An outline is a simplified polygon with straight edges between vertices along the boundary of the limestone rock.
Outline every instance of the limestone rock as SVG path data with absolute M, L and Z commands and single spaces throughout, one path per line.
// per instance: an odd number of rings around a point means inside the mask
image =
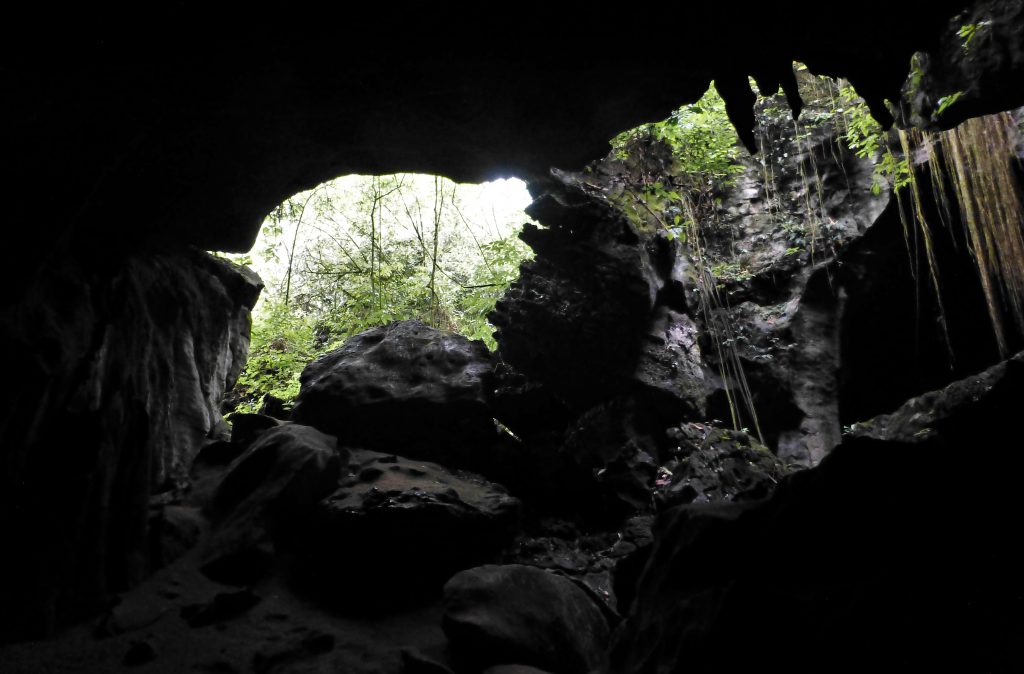
M 650 546 L 653 515 L 643 515 L 631 518 L 621 525 L 609 531 L 581 531 L 570 523 L 551 519 L 544 520 L 527 535 L 518 538 L 514 547 L 506 553 L 501 562 L 508 564 L 520 564 L 550 570 L 572 580 L 588 591 L 605 610 L 606 616 L 612 624 L 617 623 L 621 608 L 618 588 L 621 566 L 638 550 Z M 631 589 L 626 594 L 631 596 Z
M 1019 0 L 981 0 L 968 5 L 965 11 L 950 20 L 935 47 L 927 53 L 917 55 L 914 70 L 904 83 L 902 111 L 910 124 L 925 129 L 949 129 L 969 118 L 1016 108 L 1024 104 L 1017 84 L 1024 75 L 1024 4 Z M 961 35 L 963 28 L 973 29 L 973 34 Z
M 288 545 L 296 530 L 318 500 L 335 489 L 348 453 L 338 450 L 335 439 L 309 427 L 293 424 L 266 431 L 239 459 L 232 464 L 214 494 L 208 509 L 215 523 L 215 529 L 204 552 L 204 573 L 216 580 L 237 584 L 246 584 L 261 577 L 269 566 L 276 548 Z
M 1008 421 L 1019 412 L 1024 366 L 1019 355 L 996 368 L 917 399 L 851 436 L 814 468 L 785 477 L 766 501 L 676 506 L 659 516 L 630 611 L 614 639 L 609 672 L 666 671 L 719 672 L 726 652 L 730 671 L 752 671 L 763 665 L 764 653 L 803 634 L 802 646 L 786 652 L 789 672 L 862 671 L 885 661 L 897 667 L 925 670 L 1013 671 L 1020 668 L 1019 636 L 1024 556 L 1013 534 L 1024 512 L 1018 491 L 1024 463 L 1015 434 L 1007 434 Z
M 455 575 L 445 586 L 443 626 L 455 659 L 477 669 L 510 662 L 565 674 L 583 674 L 601 666 L 609 634 L 608 625 L 600 609 L 586 593 L 570 581 L 540 569 L 519 565 L 476 567 Z
M 186 482 L 193 458 L 208 438 L 221 433 L 220 397 L 233 386 L 245 362 L 249 343 L 250 313 L 263 284 L 253 272 L 196 250 L 178 249 L 172 252 L 135 254 L 114 265 L 86 266 L 68 261 L 36 281 L 23 305 L 7 308 L 0 323 L 0 345 L 5 353 L 16 354 L 8 374 L 18 383 L 10 385 L 0 421 L 0 445 L 6 467 L 1 478 L 6 502 L 18 505 L 15 511 L 2 507 L 10 549 L 33 550 L 34 555 L 8 557 L 4 577 L 19 579 L 3 602 L 11 608 L 0 620 L 0 633 L 38 635 L 99 606 L 109 591 L 138 581 L 149 563 L 145 558 L 147 510 L 152 493 L 176 489 Z
M 376 608 L 438 592 L 445 579 L 456 571 L 493 560 L 504 547 L 510 544 L 519 527 L 519 502 L 501 487 L 465 471 L 454 472 L 436 464 L 364 450 L 355 450 L 349 475 L 335 492 L 319 502 L 312 513 L 302 548 L 317 586 L 335 588 L 339 605 L 356 611 Z
M 526 375 L 546 385 L 578 413 L 627 388 L 638 388 L 672 406 L 674 416 L 702 410 L 704 394 L 699 371 L 699 347 L 686 332 L 682 317 L 665 309 L 686 309 L 679 280 L 678 245 L 642 223 L 633 222 L 574 174 L 555 173 L 527 212 L 547 228 L 525 227 L 521 236 L 537 255 L 522 266 L 520 276 L 488 317 L 497 328 L 496 338 L 502 358 Z M 536 335 L 544 335 L 545 349 L 536 348 Z
M 736 431 L 725 430 L 704 424 L 690 423 L 669 430 L 669 436 L 676 444 L 672 458 L 661 467 L 655 496 L 662 506 L 690 503 L 708 503 L 726 501 L 754 500 L 767 497 L 783 477 L 794 471 L 748 434 Z
M 336 435 L 343 445 L 398 452 L 406 455 L 459 463 L 458 458 L 486 446 L 497 436 L 490 405 L 493 365 L 483 342 L 472 342 L 461 336 L 431 328 L 418 321 L 400 321 L 366 331 L 350 338 L 343 346 L 314 360 L 301 374 L 302 387 L 293 413 L 294 420 Z
M 1006 398 L 1014 388 L 1024 383 L 1024 351 L 976 375 L 957 381 L 942 389 L 913 398 L 892 413 L 851 425 L 851 436 L 881 440 L 917 443 L 942 436 L 944 429 L 964 425 L 963 418 Z

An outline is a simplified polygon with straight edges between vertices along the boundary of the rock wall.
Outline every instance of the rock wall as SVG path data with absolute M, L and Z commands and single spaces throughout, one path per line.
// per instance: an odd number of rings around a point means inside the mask
M 634 603 L 612 642 L 611 673 L 750 671 L 777 657 L 793 672 L 859 672 L 879 666 L 920 670 L 1015 671 L 1020 668 L 1021 554 L 1013 535 L 1022 514 L 1018 485 L 1023 462 L 1008 421 L 1019 407 L 1024 362 L 1020 354 L 986 371 L 910 401 L 894 413 L 863 424 L 817 467 L 783 479 L 771 498 L 760 502 L 675 507 L 658 516 L 653 546 L 637 583 Z M 959 486 L 984 484 L 984 496 L 962 496 Z
M 0 633 L 26 636 L 46 633 L 70 618 L 96 607 L 108 591 L 136 580 L 143 571 L 147 503 L 152 493 L 174 488 L 185 479 L 192 460 L 204 439 L 221 430 L 220 398 L 238 377 L 247 356 L 251 310 L 263 285 L 253 273 L 198 251 L 185 251 L 133 256 L 121 263 L 87 267 L 52 261 L 49 273 L 38 277 L 26 301 L 5 308 L 0 323 L 0 350 L 9 360 L 6 384 L 0 396 L 0 449 L 4 467 L 0 489 L 0 519 L 5 535 L 3 602 L 5 608 Z

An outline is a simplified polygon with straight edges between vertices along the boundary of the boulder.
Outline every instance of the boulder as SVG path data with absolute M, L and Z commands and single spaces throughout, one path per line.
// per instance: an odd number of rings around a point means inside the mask
M 301 389 L 291 418 L 337 436 L 343 445 L 388 451 L 399 447 L 404 455 L 459 464 L 459 458 L 493 442 L 497 433 L 488 401 L 493 390 L 493 365 L 484 343 L 432 328 L 412 319 L 374 328 L 349 338 L 343 346 L 320 357 L 307 366 L 301 376 Z
M 354 451 L 350 472 L 336 491 L 320 501 L 312 512 L 302 548 L 317 593 L 332 592 L 339 607 L 356 611 L 382 609 L 437 593 L 445 580 L 457 571 L 494 560 L 519 531 L 520 504 L 501 487 L 469 472 L 449 470 L 439 465 L 365 450 Z
M 281 425 L 281 421 L 271 416 L 263 414 L 239 413 L 233 413 L 228 418 L 231 423 L 230 442 L 240 448 L 245 448 L 264 432 Z
M 784 476 L 794 470 L 747 433 L 722 429 L 707 424 L 689 423 L 668 430 L 668 434 L 675 444 L 671 458 L 661 468 L 656 484 L 656 498 L 660 506 L 664 507 L 686 503 L 707 503 L 725 501 L 755 500 L 767 497 Z
M 337 488 L 343 465 L 347 464 L 347 452 L 337 448 L 335 439 L 312 428 L 293 424 L 265 431 L 242 456 L 233 463 L 217 488 L 207 509 L 216 526 L 204 550 L 204 573 L 215 580 L 236 584 L 255 582 L 269 568 L 277 547 L 287 547 L 299 525 L 310 512 L 317 501 Z
M 194 507 L 179 505 L 163 505 L 151 509 L 147 532 L 148 542 L 148 558 L 151 569 L 157 569 L 169 564 L 197 545 L 201 535 L 204 523 L 200 510 Z
M 443 626 L 455 660 L 469 668 L 480 670 L 491 666 L 512 663 L 534 667 L 560 674 L 584 674 L 602 665 L 610 630 L 601 610 L 588 594 L 571 581 L 539 569 L 521 565 L 475 567 L 457 574 L 445 585 Z

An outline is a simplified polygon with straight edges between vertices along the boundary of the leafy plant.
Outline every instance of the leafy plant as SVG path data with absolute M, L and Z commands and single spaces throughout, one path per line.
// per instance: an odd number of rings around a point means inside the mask
M 937 108 L 933 114 L 933 119 L 936 119 L 942 115 L 946 110 L 960 99 L 964 95 L 964 91 L 958 91 L 939 99 Z
M 962 40 L 962 47 L 965 52 L 969 51 L 973 41 L 980 36 L 985 34 L 991 25 L 991 20 L 983 20 L 976 23 L 967 23 L 963 25 L 958 29 L 957 34 Z
M 880 194 L 883 188 L 902 189 L 910 183 L 910 171 L 909 158 L 897 156 L 890 147 L 890 136 L 872 116 L 868 107 L 851 86 L 840 86 L 840 94 L 843 104 L 841 110 L 845 118 L 846 126 L 845 139 L 848 147 L 860 157 L 875 160 L 874 181 L 871 190 L 876 194 Z
M 235 411 L 255 412 L 263 393 L 288 401 L 293 400 L 299 391 L 299 377 L 303 368 L 320 352 L 315 337 L 315 322 L 314 317 L 295 312 L 278 297 L 271 296 L 262 300 L 259 312 L 253 322 L 248 361 L 235 387 L 235 393 L 242 401 Z

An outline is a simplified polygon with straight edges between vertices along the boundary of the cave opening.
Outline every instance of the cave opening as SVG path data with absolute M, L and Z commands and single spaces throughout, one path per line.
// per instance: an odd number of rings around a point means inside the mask
M 1021 670 L 1020 454 L 1014 424 L 1024 383 L 1024 233 L 1020 207 L 1022 3 L 1018 0 L 965 3 L 886 3 L 885 27 L 867 10 L 835 22 L 811 2 L 792 10 L 688 7 L 689 26 L 730 25 L 728 49 L 717 30 L 689 31 L 686 55 L 675 40 L 646 40 L 642 55 L 620 50 L 634 15 L 530 19 L 551 49 L 525 51 L 482 31 L 459 40 L 367 53 L 320 61 L 307 35 L 290 49 L 240 49 L 227 37 L 213 50 L 135 62 L 102 45 L 59 79 L 29 67 L 17 91 L 57 109 L 21 121 L 27 139 L 45 128 L 49 139 L 18 155 L 31 174 L 52 175 L 55 155 L 69 187 L 54 198 L 53 246 L 25 267 L 0 321 L 0 350 L 15 355 L 0 405 L 0 527 L 12 542 L 0 580 L 0 642 L 0 667 L 21 671 L 386 672 L 390 674 L 640 674 L 653 671 L 755 671 L 783 652 L 790 671 Z M 507 222 L 474 216 L 458 188 L 435 175 L 473 182 L 499 175 L 523 175 L 531 203 Z M 60 122 L 79 103 L 83 120 Z M 434 41 L 433 23 L 415 27 Z
M 536 224 L 523 212 L 531 200 L 524 181 L 511 178 L 476 184 L 457 184 L 445 178 L 420 174 L 400 174 L 384 176 L 344 176 L 288 198 L 269 213 L 251 250 L 243 254 L 221 254 L 229 260 L 252 268 L 262 279 L 265 287 L 253 311 L 253 324 L 247 364 L 223 405 L 224 413 L 274 410 L 287 416 L 299 391 L 299 374 L 315 358 L 340 346 L 348 337 L 394 321 L 418 320 L 427 326 L 482 340 L 492 352 L 497 347 L 487 315 L 518 275 L 519 265 L 531 258 L 531 250 L 518 237 L 525 223 Z

